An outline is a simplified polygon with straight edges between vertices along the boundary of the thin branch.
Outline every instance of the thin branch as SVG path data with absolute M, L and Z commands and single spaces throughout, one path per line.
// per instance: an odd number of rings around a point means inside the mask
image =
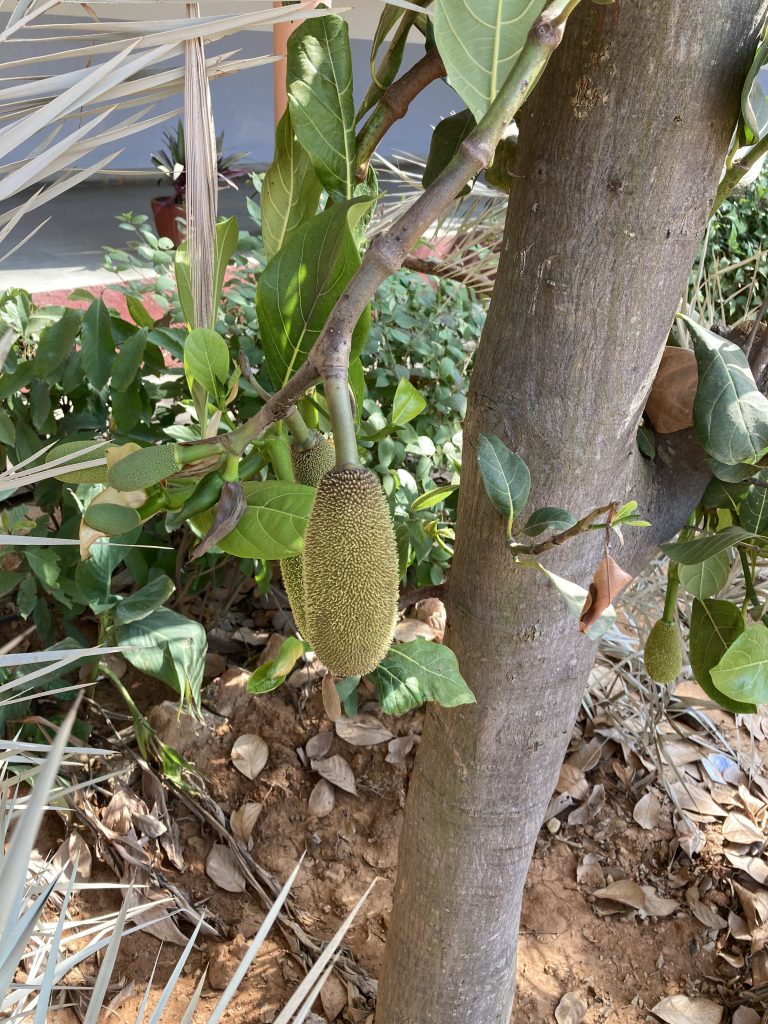
M 481 280 L 473 275 L 471 268 L 467 268 L 462 265 L 455 265 L 447 262 L 427 259 L 408 254 L 405 258 L 402 267 L 426 275 L 439 277 L 465 284 L 479 294 L 490 296 L 493 290 L 493 282 L 489 280 Z
M 719 185 L 710 215 L 714 215 L 733 190 L 760 159 L 768 153 L 768 133 L 751 148 L 738 162 L 734 162 L 726 171 Z
M 446 70 L 443 62 L 436 48 L 432 48 L 407 72 L 385 90 L 375 108 L 357 138 L 357 156 L 356 177 L 358 181 L 365 181 L 370 160 L 379 143 L 394 123 L 405 116 L 412 101 L 432 82 L 445 76 Z
M 749 357 L 754 343 L 761 326 L 763 326 L 762 322 L 768 310 L 768 297 L 767 295 L 760 307 L 753 324 L 743 350 L 745 355 Z
M 402 611 L 413 605 L 430 598 L 438 598 L 443 599 L 447 589 L 447 581 L 440 584 L 428 586 L 408 591 L 400 595 L 398 605 L 399 610 Z
M 619 503 L 615 501 L 591 511 L 574 525 L 568 529 L 557 534 L 548 540 L 532 546 L 519 545 L 515 543 L 511 543 L 511 549 L 514 554 L 538 555 L 560 546 L 592 529 L 597 520 L 603 515 L 609 517 L 604 525 L 609 526 L 611 519 L 619 507 Z

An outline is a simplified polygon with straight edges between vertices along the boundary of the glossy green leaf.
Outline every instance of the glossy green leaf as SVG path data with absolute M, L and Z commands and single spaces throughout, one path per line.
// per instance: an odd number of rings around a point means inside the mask
M 574 582 L 558 575 L 545 568 L 539 563 L 534 563 L 532 567 L 539 569 L 557 589 L 573 617 L 580 620 L 584 606 L 588 596 L 588 591 Z M 616 612 L 613 604 L 609 606 L 584 634 L 591 640 L 597 640 L 612 628 L 616 620 Z
M 128 312 L 138 327 L 150 330 L 154 327 L 154 320 L 141 301 L 138 297 L 128 293 L 125 295 Z
M 637 443 L 640 451 L 646 458 L 653 459 L 656 457 L 656 433 L 648 426 L 642 425 L 638 428 L 637 435 Z
M 296 637 L 291 636 L 284 639 L 278 652 L 274 659 L 268 661 L 258 667 L 252 674 L 247 684 L 247 692 L 259 694 L 270 692 L 280 686 L 292 671 L 296 663 L 302 656 L 308 648 L 304 642 Z
M 560 532 L 569 529 L 576 524 L 577 520 L 571 513 L 556 507 L 544 507 L 533 512 L 526 523 L 522 533 L 532 537 L 537 536 L 549 530 Z
M 680 582 L 686 592 L 701 600 L 713 597 L 719 593 L 727 582 L 731 566 L 731 559 L 727 549 L 723 549 L 706 560 L 690 565 L 679 565 L 679 576 Z
M 721 600 L 694 600 L 690 624 L 689 649 L 691 668 L 697 682 L 708 696 L 733 713 L 752 713 L 756 710 L 754 704 L 741 701 L 735 701 L 723 694 L 713 683 L 711 672 L 719 663 L 726 652 L 745 630 L 745 621 L 740 609 L 730 602 Z
M 495 435 L 481 434 L 478 439 L 477 448 L 477 460 L 486 491 L 494 507 L 505 520 L 508 536 L 515 517 L 521 513 L 528 499 L 531 486 L 531 479 L 529 469 L 523 460 L 515 454 Z
M 227 268 L 236 251 L 239 238 L 237 218 L 233 216 L 218 222 L 216 226 L 216 238 L 214 260 L 213 289 L 213 310 L 214 322 L 210 326 L 215 326 L 216 312 L 222 293 Z
M 716 479 L 726 483 L 738 483 L 744 481 L 754 474 L 755 468 L 754 464 L 741 462 L 734 465 L 727 465 L 717 460 L 707 456 L 705 461 Z
M 716 688 L 732 700 L 748 703 L 760 704 L 768 701 L 768 628 L 761 622 L 749 626 L 729 647 L 717 665 L 711 671 L 711 678 Z
M 436 487 L 426 491 L 421 495 L 411 504 L 410 512 L 418 512 L 433 507 L 441 502 L 445 500 L 458 490 L 459 486 L 458 484 L 437 485 Z
M 206 634 L 201 624 L 166 608 L 160 608 L 142 619 L 117 626 L 116 637 L 118 645 L 125 646 L 124 656 L 137 669 L 164 682 L 195 707 L 199 706 L 206 647 Z
M 435 9 L 434 22 L 435 39 L 447 71 L 448 80 L 478 120 L 483 117 L 516 62 L 531 27 L 546 4 L 541 0 L 440 0 Z
M 744 498 L 740 503 L 738 512 L 741 525 L 755 535 L 764 536 L 768 533 L 768 470 L 764 470 L 754 476 L 761 483 L 757 485 L 750 485 Z
M 134 334 L 121 345 L 115 358 L 112 371 L 111 387 L 118 391 L 124 391 L 134 382 L 143 362 L 144 354 L 147 343 L 147 334 L 146 329 L 141 329 Z
M 702 506 L 707 509 L 725 509 L 735 514 L 741 502 L 746 495 L 748 488 L 745 483 L 730 483 L 713 478 L 708 485 L 702 498 Z
M 670 543 L 661 545 L 661 551 L 671 559 L 683 565 L 694 565 L 714 557 L 719 553 L 744 541 L 752 538 L 752 533 L 739 527 L 733 526 L 714 534 L 707 534 L 688 541 Z
M 356 114 L 356 119 L 359 123 L 368 111 L 372 109 L 398 74 L 402 61 L 410 30 L 417 16 L 416 11 L 404 11 L 392 4 L 385 4 L 373 39 L 370 60 L 371 84 Z M 380 62 L 376 65 L 378 53 L 388 34 L 395 25 L 397 26 L 392 39 Z M 421 0 L 422 7 L 432 0 Z
M 405 378 L 401 378 L 398 383 L 393 401 L 391 420 L 392 426 L 401 426 L 417 417 L 426 407 L 426 401 L 420 392 Z
M 375 684 L 382 711 L 386 714 L 401 715 L 420 706 L 427 701 L 433 701 L 444 707 L 454 707 L 475 702 L 475 698 L 460 672 L 455 654 L 446 646 L 423 639 L 418 639 L 407 643 L 394 645 L 380 664 L 368 677 Z
M 41 332 L 39 342 L 33 362 L 35 375 L 41 378 L 46 378 L 58 370 L 70 352 L 80 331 L 83 317 L 81 310 L 71 309 L 66 309 L 60 317 Z
M 758 49 L 755 58 L 745 81 L 742 93 L 742 114 L 746 125 L 753 137 L 750 141 L 758 141 L 768 129 L 768 104 L 763 87 L 758 76 L 763 67 L 768 61 L 768 39 L 764 39 Z
M 190 257 L 188 240 L 184 239 L 177 248 L 174 260 L 174 266 L 179 302 L 187 325 L 191 328 L 195 326 L 194 300 L 193 295 Z
M 422 178 L 422 184 L 424 188 L 428 188 L 445 168 L 458 151 L 462 142 L 476 126 L 476 121 L 472 111 L 464 110 L 445 118 L 438 123 L 433 133 L 427 159 Z M 470 187 L 466 185 L 461 194 L 470 192 Z
M 289 238 L 294 230 L 313 217 L 316 213 L 322 187 L 307 153 L 295 137 L 290 113 L 287 109 L 277 126 L 275 144 L 275 157 L 264 178 L 261 194 L 261 214 L 262 236 L 266 255 L 268 260 L 275 256 Z
M 165 604 L 175 590 L 175 586 L 171 578 L 163 574 L 155 577 L 143 587 L 124 598 L 115 607 L 115 620 L 118 625 L 125 625 L 132 622 L 139 621 Z
M 276 391 L 302 365 L 342 292 L 360 265 L 360 256 L 352 235 L 352 227 L 371 205 L 371 199 L 357 199 L 347 203 L 335 204 L 296 230 L 290 240 L 267 265 L 259 280 L 256 305 L 263 346 L 271 381 Z M 371 315 L 367 312 L 359 321 L 353 336 L 353 356 L 358 355 L 367 336 Z
M 105 503 L 88 505 L 83 514 L 83 518 L 87 525 L 93 529 L 110 536 L 115 536 L 129 531 L 139 526 L 141 521 L 139 513 L 136 509 L 117 504 Z
M 84 314 L 81 332 L 81 354 L 83 371 L 90 384 L 98 390 L 105 386 L 110 376 L 115 352 L 115 348 L 109 311 L 101 299 L 96 299 Z
M 314 500 L 314 488 L 290 482 L 269 480 L 245 482 L 243 488 L 246 504 L 246 511 L 233 531 L 216 544 L 219 549 L 236 557 L 269 560 L 280 560 L 300 553 L 308 516 Z M 193 519 L 194 526 L 203 534 L 208 530 L 213 520 L 212 511 L 206 511 Z
M 184 361 L 185 371 L 189 380 L 197 382 L 209 393 L 213 395 L 221 394 L 229 375 L 230 363 L 229 351 L 226 342 L 217 332 L 203 327 L 190 331 L 184 346 Z
M 694 427 L 704 450 L 717 461 L 732 466 L 742 462 L 757 462 L 768 450 L 768 400 L 758 390 L 746 357 L 741 349 L 733 343 L 722 338 L 687 317 L 683 317 L 693 337 L 699 375 L 699 380 L 693 407 Z
M 321 18 L 306 20 L 291 34 L 288 44 L 287 75 L 287 89 L 292 121 L 296 136 L 313 163 L 317 177 L 334 198 L 348 199 L 352 197 L 355 174 L 355 114 L 353 92 L 352 63 L 347 22 L 335 15 L 327 15 Z

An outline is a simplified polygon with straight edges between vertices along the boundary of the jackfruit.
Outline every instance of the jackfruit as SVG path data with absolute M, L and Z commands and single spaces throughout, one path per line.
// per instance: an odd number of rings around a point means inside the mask
M 68 467 L 78 463 L 105 457 L 106 447 L 96 448 L 92 447 L 99 442 L 93 439 L 66 442 L 55 446 L 46 453 L 45 462 L 47 463 L 85 448 L 91 448 L 92 450 L 73 462 L 68 463 Z M 86 483 L 105 483 L 107 479 L 107 465 L 102 465 L 79 470 L 71 469 L 64 471 L 63 465 L 55 475 L 55 479 L 65 483 L 73 484 Z
M 126 533 L 140 525 L 141 517 L 136 509 L 118 504 L 104 503 L 96 503 L 88 506 L 83 515 L 84 522 L 91 528 L 109 536 L 114 536 Z
M 323 475 L 335 466 L 335 449 L 331 441 L 319 434 L 316 443 L 307 449 L 300 449 L 291 445 L 291 460 L 296 482 L 316 487 Z M 306 626 L 304 609 L 302 554 L 294 557 L 282 560 L 280 564 L 284 587 L 298 628 L 302 635 L 306 635 Z
M 121 491 L 129 491 L 148 488 L 177 472 L 181 468 L 175 453 L 176 446 L 172 444 L 165 444 L 145 447 L 131 453 L 109 468 L 108 481 L 111 486 Z
M 675 623 L 659 620 L 652 628 L 646 642 L 644 656 L 646 671 L 650 678 L 659 683 L 669 683 L 674 681 L 680 673 L 682 668 L 682 659 L 678 629 Z
M 321 478 L 306 529 L 303 562 L 305 615 L 308 640 L 318 656 L 333 675 L 340 677 L 362 675 L 373 670 L 385 656 L 392 641 L 397 613 L 399 574 L 396 540 L 390 513 L 379 481 L 374 473 L 359 466 L 347 465 L 330 470 Z

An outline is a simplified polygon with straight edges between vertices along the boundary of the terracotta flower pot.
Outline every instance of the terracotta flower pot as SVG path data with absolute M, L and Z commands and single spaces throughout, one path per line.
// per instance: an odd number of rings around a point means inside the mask
M 177 248 L 186 235 L 185 207 L 175 202 L 174 197 L 157 197 L 150 200 L 158 237 L 168 237 Z

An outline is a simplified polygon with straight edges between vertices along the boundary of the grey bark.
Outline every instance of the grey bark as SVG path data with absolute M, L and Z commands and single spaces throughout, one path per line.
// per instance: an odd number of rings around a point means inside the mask
M 479 432 L 497 434 L 527 461 L 534 477 L 530 508 L 553 504 L 580 516 L 612 500 L 635 497 L 654 522 L 653 531 L 635 531 L 629 547 L 612 553 L 630 571 L 639 572 L 659 543 L 679 529 L 700 497 L 706 478 L 692 438 L 676 434 L 664 443 L 654 466 L 641 458 L 634 443 L 638 421 L 706 222 L 738 111 L 740 89 L 753 55 L 766 0 L 617 0 L 611 7 L 584 2 L 568 22 L 565 39 L 521 116 L 521 133 L 498 281 L 473 375 L 466 425 L 456 550 L 448 595 L 448 638 L 478 704 L 451 711 L 430 708 L 410 790 L 400 847 L 399 868 L 376 1019 L 378 1024 L 508 1024 L 514 992 L 516 945 L 523 886 L 542 817 L 555 783 L 595 652 L 542 574 L 514 567 L 504 542 L 504 530 L 482 487 L 474 456 Z M 542 557 L 550 569 L 586 586 L 601 555 L 602 537 L 590 534 Z

